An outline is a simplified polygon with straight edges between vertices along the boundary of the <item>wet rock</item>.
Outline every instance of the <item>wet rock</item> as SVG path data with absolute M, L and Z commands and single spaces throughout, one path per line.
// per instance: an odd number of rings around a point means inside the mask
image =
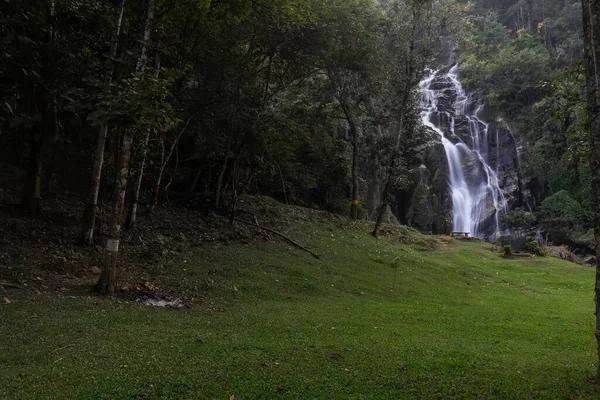
M 590 255 L 581 259 L 581 263 L 582 265 L 591 266 L 596 266 L 596 264 L 597 260 L 595 256 Z

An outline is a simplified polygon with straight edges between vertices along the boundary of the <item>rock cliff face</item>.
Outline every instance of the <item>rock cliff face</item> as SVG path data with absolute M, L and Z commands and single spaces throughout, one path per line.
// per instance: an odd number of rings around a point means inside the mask
M 473 201 L 473 212 L 470 230 L 485 238 L 499 229 L 500 214 L 516 206 L 528 207 L 530 193 L 521 173 L 517 142 L 511 132 L 495 123 L 487 123 L 480 119 L 484 106 L 481 101 L 467 96 L 457 84 L 457 78 L 449 73 L 438 73 L 427 84 L 428 95 L 432 93 L 436 96 L 434 109 L 429 105 L 427 117 L 431 126 L 425 126 L 411 137 L 403 138 L 404 156 L 409 168 L 411 180 L 409 187 L 395 192 L 391 207 L 399 222 L 412 226 L 423 232 L 448 233 L 456 229 L 456 201 L 461 201 L 462 197 L 456 197 L 456 171 L 452 172 L 448 151 L 460 153 L 459 163 L 470 193 L 484 193 Z M 498 193 L 492 196 L 494 188 Z M 490 194 L 484 194 L 488 189 Z
M 395 200 L 392 204 L 392 209 L 400 222 L 413 227 L 423 232 L 442 233 L 450 232 L 452 228 L 452 199 L 447 179 L 449 171 L 445 152 L 439 134 L 427 128 L 423 128 L 413 137 L 406 137 L 403 141 L 404 157 L 409 168 L 411 181 L 408 187 L 403 190 L 394 191 Z

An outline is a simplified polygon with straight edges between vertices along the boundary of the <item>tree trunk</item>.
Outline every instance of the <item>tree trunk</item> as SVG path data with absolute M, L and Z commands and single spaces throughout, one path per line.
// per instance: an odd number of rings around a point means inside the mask
M 353 149 L 352 156 L 352 195 L 350 211 L 350 217 L 353 221 L 358 219 L 358 208 L 359 202 L 358 198 L 359 194 L 358 163 L 358 128 L 349 105 L 341 96 L 336 96 L 337 99 L 344 113 L 349 126 L 352 139 L 352 145 Z
M 58 106 L 56 97 L 55 95 L 52 102 L 53 114 L 53 133 L 50 148 L 50 152 L 47 165 L 46 172 L 46 178 L 44 184 L 44 191 L 46 192 L 50 191 L 53 179 L 55 167 L 56 153 L 58 152 L 59 138 L 60 128 L 59 130 Z
M 189 194 L 191 195 L 194 193 L 198 183 L 200 179 L 200 177 L 204 169 L 204 166 L 199 166 L 193 176 L 192 179 L 189 189 Z
M 130 231 L 134 231 L 135 230 L 137 215 L 137 211 L 145 166 L 150 135 L 151 133 L 151 128 L 148 128 L 144 140 L 142 144 L 142 153 L 140 162 L 136 173 L 136 177 L 131 200 L 131 204 L 129 208 L 129 211 L 126 223 L 126 229 Z
M 353 122 L 350 123 L 350 127 L 352 135 L 353 148 L 352 169 L 352 178 L 353 182 L 352 187 L 352 198 L 351 205 L 350 216 L 353 221 L 358 219 L 359 192 L 358 169 L 358 134 L 356 125 L 353 119 L 351 118 L 348 120 Z
M 137 171 L 135 185 L 133 189 L 133 192 L 127 220 L 126 223 L 126 228 L 131 231 L 135 230 L 137 215 L 137 211 L 145 166 L 151 132 L 152 132 L 152 128 L 148 126 L 143 144 L 142 145 L 142 153 L 140 163 Z M 160 59 L 157 52 L 155 59 L 155 79 L 158 80 L 160 76 Z M 150 29 L 151 25 L 147 22 L 145 36 L 146 39 L 146 36 L 150 37 Z M 152 15 L 149 9 L 148 22 L 153 17 L 153 6 L 152 9 Z M 149 4 L 153 2 L 153 0 L 149 0 Z
M 376 223 L 372 234 L 376 239 L 378 237 L 379 231 L 383 223 L 383 219 L 387 206 L 388 199 L 392 184 L 393 177 L 393 173 L 394 165 L 389 168 L 387 176 L 386 183 L 382 192 L 381 199 L 377 215 Z
M 600 0 L 582 0 L 586 68 L 587 72 L 587 93 L 590 121 L 590 130 L 592 149 L 590 162 L 592 175 L 592 194 L 594 213 L 594 222 L 595 242 L 597 261 L 595 283 L 595 304 L 596 326 L 595 333 L 597 344 L 598 357 L 597 372 L 597 378 L 600 379 L 600 64 Z
M 93 235 L 97 212 L 97 204 L 103 166 L 105 145 L 108 129 L 108 125 L 104 125 L 99 128 L 94 155 L 94 159 L 90 187 L 87 197 L 83 215 L 83 226 L 79 241 L 80 244 L 89 246 L 93 244 Z M 109 90 L 109 85 L 112 78 L 113 70 L 113 62 L 117 54 L 118 42 L 121 30 L 125 3 L 126 0 L 121 0 L 120 6 L 117 14 L 115 31 L 113 35 L 109 59 L 107 63 L 105 74 L 106 90 Z
M 219 208 L 221 204 L 222 193 L 223 187 L 223 182 L 230 156 L 231 146 L 232 140 L 230 135 L 227 142 L 227 146 L 222 168 L 218 178 L 216 191 L 215 196 L 215 208 Z
M 22 204 L 26 212 L 31 216 L 38 216 L 40 209 L 40 202 L 41 196 L 40 192 L 42 163 L 42 156 L 43 134 L 41 133 L 30 140 L 30 154 L 22 200 Z
M 231 173 L 231 181 L 233 196 L 231 203 L 230 212 L 230 224 L 233 224 L 235 217 L 236 209 L 238 201 L 239 179 L 240 170 L 239 163 L 245 144 L 247 136 L 244 136 L 236 153 L 234 159 L 233 167 Z
M 233 197 L 231 203 L 229 223 L 231 225 L 233 225 L 235 219 L 236 211 L 238 200 L 238 196 L 239 174 L 239 169 L 238 158 L 234 163 L 233 171 L 232 176 L 232 183 Z
M 277 167 L 279 174 L 281 184 L 284 197 L 285 204 L 288 205 L 289 205 L 286 187 L 282 172 L 280 165 L 276 161 L 274 162 Z
M 164 166 L 165 154 L 165 144 L 164 142 L 165 138 L 161 136 L 159 139 L 160 155 L 160 165 L 156 180 L 152 190 L 152 195 L 151 200 L 147 208 L 147 213 L 149 214 L 153 213 L 158 203 L 160 191 L 160 187 L 162 180 L 162 176 L 164 169 L 163 164 Z
M 152 26 L 154 20 L 155 4 L 155 0 L 148 0 L 147 12 L 147 16 L 145 24 L 141 52 L 136 65 L 136 71 L 144 72 L 146 66 L 147 60 L 147 52 L 148 44 L 151 38 Z
M 125 200 L 127 188 L 129 172 L 129 165 L 133 140 L 133 133 L 130 131 L 125 131 L 120 147 L 119 160 L 117 167 L 117 175 L 108 238 L 105 245 L 103 271 L 95 287 L 95 291 L 110 295 L 114 295 L 116 291 L 117 278 L 116 269 L 122 225 L 125 208 Z M 148 0 L 148 11 L 144 34 L 144 40 L 142 44 L 142 51 L 139 59 L 137 65 L 143 72 L 146 62 L 146 49 L 154 16 L 155 0 Z
M 109 231 L 105 247 L 104 254 L 103 271 L 95 287 L 95 291 L 103 294 L 114 295 L 117 281 L 116 269 L 123 216 L 125 205 L 125 196 L 127 188 L 129 169 L 129 163 L 133 138 L 132 133 L 128 132 L 123 135 L 117 170 L 117 177 Z
M 167 165 L 172 157 L 173 153 L 179 142 L 189 125 L 192 119 L 191 115 L 187 120 L 184 126 L 179 133 L 171 145 L 167 154 L 164 158 L 164 140 L 161 142 L 162 146 L 163 156 L 161 160 L 161 164 L 158 172 L 157 177 L 153 190 L 152 200 L 148 209 L 148 212 L 151 213 L 154 211 L 158 203 L 163 175 Z

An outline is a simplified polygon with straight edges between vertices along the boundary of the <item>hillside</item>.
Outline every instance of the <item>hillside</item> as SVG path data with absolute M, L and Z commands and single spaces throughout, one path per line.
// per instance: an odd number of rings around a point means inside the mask
M 387 228 L 379 240 L 370 237 L 367 225 L 331 215 L 272 205 L 274 220 L 283 232 L 320 255 L 320 260 L 273 237 L 256 236 L 191 246 L 183 252 L 137 265 L 137 279 L 150 280 L 154 292 L 182 296 L 189 307 L 174 310 L 147 307 L 124 296 L 114 300 L 89 296 L 81 289 L 95 281 L 89 273 L 79 274 L 71 286 L 36 290 L 3 288 L 0 310 L 2 349 L 0 356 L 0 399 L 53 399 L 78 398 L 155 399 L 362 398 L 366 399 L 525 398 L 598 398 L 600 391 L 587 377 L 595 372 L 593 325 L 593 270 L 552 258 L 504 259 L 486 243 L 420 235 L 406 228 Z

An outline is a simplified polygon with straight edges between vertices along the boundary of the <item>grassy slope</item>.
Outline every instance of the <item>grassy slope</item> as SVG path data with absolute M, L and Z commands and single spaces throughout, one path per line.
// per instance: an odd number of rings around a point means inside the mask
M 323 221 L 295 225 L 293 236 L 323 255 L 321 261 L 283 244 L 237 244 L 201 250 L 195 260 L 164 266 L 164 282 L 183 283 L 185 291 L 208 290 L 209 295 L 188 310 L 179 311 L 148 309 L 132 303 L 29 294 L 22 291 L 4 292 L 13 302 L 0 307 L 0 399 L 74 399 L 110 397 L 125 399 L 224 399 L 319 398 L 352 399 L 481 398 L 489 399 L 558 398 L 597 399 L 600 393 L 586 378 L 594 372 L 593 303 L 593 270 L 550 258 L 507 260 L 492 252 L 487 244 L 457 241 L 433 251 L 426 238 L 415 236 L 412 245 L 389 239 L 373 240 L 366 227 Z M 392 262 L 397 256 L 400 264 L 394 291 Z

